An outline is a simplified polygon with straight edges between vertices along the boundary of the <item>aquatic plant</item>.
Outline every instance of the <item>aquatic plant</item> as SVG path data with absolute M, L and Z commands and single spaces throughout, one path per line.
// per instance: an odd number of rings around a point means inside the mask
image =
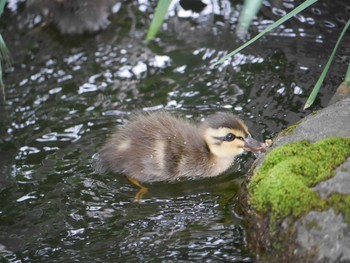
M 318 1 L 319 0 L 307 0 L 277 21 L 269 26 L 264 30 L 241 46 L 227 55 L 223 57 L 212 65 L 216 65 L 222 63 L 246 47 L 253 43 L 260 38 L 294 16 L 306 8 Z M 350 24 L 350 19 L 349 19 L 343 30 L 340 35 L 336 44 L 326 65 L 307 100 L 305 104 L 304 109 L 309 108 L 313 103 L 328 72 L 339 44 L 348 28 Z M 350 63 L 346 75 L 347 75 L 346 79 L 350 80 Z M 246 0 L 244 5 L 253 5 L 248 2 L 253 2 L 257 0 Z M 350 88 L 349 81 L 347 81 L 348 88 Z M 242 13 L 243 17 L 247 13 Z M 247 20 L 251 19 L 251 17 L 248 17 Z M 248 15 L 253 15 L 252 13 Z
M 155 13 L 146 37 L 146 41 L 148 41 L 154 38 L 158 32 L 161 26 L 168 11 L 169 5 L 170 7 L 171 0 L 159 0 L 156 8 Z
M 348 28 L 349 28 L 350 22 L 350 18 L 347 23 L 343 29 L 331 54 L 329 59 L 313 89 L 306 102 L 304 108 L 305 109 L 309 108 L 313 103 L 317 95 L 324 80 L 324 79 L 328 72 L 331 64 L 332 62 L 339 44 Z M 346 79 L 347 87 L 350 88 L 350 62 L 349 64 L 346 75 Z
M 319 0 L 307 0 L 307 1 L 300 5 L 284 16 L 266 28 L 257 35 L 233 51 L 223 57 L 213 64 L 214 66 L 222 63 L 237 53 L 253 43 L 259 39 L 267 33 L 273 30 L 288 20 L 302 11 L 314 3 L 318 1 Z
M 301 4 L 290 12 L 269 26 L 257 35 L 236 49 L 220 59 L 217 62 L 213 63 L 213 66 L 220 64 L 256 41 L 267 33 L 273 30 L 311 5 L 319 0 L 307 0 Z M 237 35 L 243 36 L 246 34 L 251 22 L 257 13 L 261 6 L 262 0 L 245 0 L 244 4 L 237 27 Z M 304 106 L 304 109 L 309 108 L 313 103 L 328 72 L 339 44 L 348 28 L 350 24 L 350 18 L 342 31 L 334 48 L 326 65 L 308 98 Z M 151 25 L 147 34 L 146 41 L 149 41 L 154 38 L 164 20 L 171 2 L 171 0 L 159 0 Z M 346 75 L 347 88 L 350 88 L 350 63 Z
M 5 87 L 2 78 L 2 65 L 5 64 L 9 65 L 10 63 L 10 58 L 9 51 L 1 34 L 0 35 L 0 105 L 4 103 L 5 101 Z M 0 18 L 2 14 L 6 3 L 6 0 L 0 0 Z

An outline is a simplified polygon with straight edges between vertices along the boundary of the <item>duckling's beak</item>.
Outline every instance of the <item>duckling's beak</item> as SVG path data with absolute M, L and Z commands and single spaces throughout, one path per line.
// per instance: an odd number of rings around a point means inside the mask
M 265 149 L 267 146 L 266 144 L 258 141 L 254 139 L 253 139 L 251 135 L 249 135 L 245 138 L 244 139 L 245 145 L 243 147 L 244 150 L 247 151 L 257 152 L 265 150 Z

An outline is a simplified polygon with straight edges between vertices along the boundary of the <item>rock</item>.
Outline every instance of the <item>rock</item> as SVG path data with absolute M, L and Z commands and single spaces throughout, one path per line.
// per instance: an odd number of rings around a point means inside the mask
M 342 165 L 341 166 L 336 168 L 335 176 L 326 181 L 322 182 L 315 186 L 314 190 L 315 190 L 320 194 L 321 198 L 325 198 L 329 197 L 332 193 L 349 194 L 350 194 L 350 178 L 349 180 L 350 172 L 350 158 L 348 158 L 346 162 Z
M 350 137 L 350 98 L 341 101 L 335 104 L 331 105 L 320 111 L 310 115 L 306 117 L 299 123 L 287 129 L 292 132 L 286 133 L 282 132 L 277 138 L 274 142 L 274 147 L 285 144 L 290 142 L 294 142 L 302 140 L 309 140 L 310 142 L 314 142 L 325 138 L 334 136 L 341 137 Z
M 347 98 L 350 98 L 350 83 L 343 81 L 338 87 L 335 93 L 329 102 L 328 106 L 334 104 L 339 101 L 343 100 Z
M 350 262 L 350 115 L 350 99 L 345 99 L 305 118 L 295 125 L 288 128 L 278 136 L 269 150 L 258 158 L 254 168 L 248 175 L 248 183 L 244 186 L 240 197 L 243 211 L 247 217 L 247 235 L 249 243 L 258 253 L 260 262 L 278 262 L 282 260 L 288 262 Z
M 297 228 L 297 241 L 300 246 L 309 250 L 313 249 L 317 252 L 315 258 L 315 262 L 349 262 L 350 258 L 350 242 L 349 227 L 348 223 L 345 223 L 343 215 L 340 213 L 336 213 L 332 208 L 328 210 L 320 212 L 316 211 L 311 211 L 300 220 L 299 220 Z

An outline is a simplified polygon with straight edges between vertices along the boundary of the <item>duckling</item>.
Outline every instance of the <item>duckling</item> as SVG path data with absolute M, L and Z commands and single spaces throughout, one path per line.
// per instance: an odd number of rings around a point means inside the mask
M 29 0 L 28 3 L 29 12 L 37 13 L 38 10 L 45 18 L 49 22 L 53 22 L 62 34 L 71 35 L 77 35 L 85 33 L 93 33 L 105 29 L 109 24 L 108 16 L 110 15 L 112 7 L 120 0 L 102 0 L 98 1 L 92 0 Z
M 137 116 L 123 128 L 112 135 L 99 152 L 95 165 L 95 169 L 99 174 L 109 172 L 126 174 L 131 182 L 141 188 L 136 199 L 140 199 L 147 192 L 147 188 L 141 185 L 140 182 L 173 181 L 185 178 L 211 177 L 220 175 L 231 166 L 236 156 L 241 154 L 245 151 L 260 151 L 268 146 L 253 139 L 243 121 L 233 114 L 220 112 L 208 117 L 203 123 L 195 124 L 185 120 L 179 119 L 165 112 L 157 112 Z

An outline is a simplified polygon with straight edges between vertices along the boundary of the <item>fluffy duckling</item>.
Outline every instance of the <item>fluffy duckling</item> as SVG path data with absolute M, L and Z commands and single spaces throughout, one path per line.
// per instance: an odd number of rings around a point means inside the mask
M 56 25 L 60 32 L 68 35 L 88 33 L 93 33 L 106 28 L 109 24 L 108 16 L 110 15 L 113 5 L 120 1 L 118 0 L 101 0 L 97 1 L 93 0 L 29 0 L 28 3 L 29 11 L 35 13 L 38 11 L 42 13 L 47 21 L 51 22 Z
M 141 196 L 148 190 L 138 182 L 173 181 L 184 178 L 211 177 L 219 175 L 229 168 L 237 155 L 241 154 L 245 151 L 259 151 L 265 148 L 266 144 L 255 141 L 251 136 L 247 127 L 242 120 L 230 113 L 217 113 L 207 118 L 205 122 L 196 125 L 184 120 L 178 119 L 165 112 L 158 112 L 137 116 L 123 128 L 112 135 L 99 152 L 95 164 L 95 168 L 98 173 L 112 172 L 125 174 L 135 184 L 141 188 Z

